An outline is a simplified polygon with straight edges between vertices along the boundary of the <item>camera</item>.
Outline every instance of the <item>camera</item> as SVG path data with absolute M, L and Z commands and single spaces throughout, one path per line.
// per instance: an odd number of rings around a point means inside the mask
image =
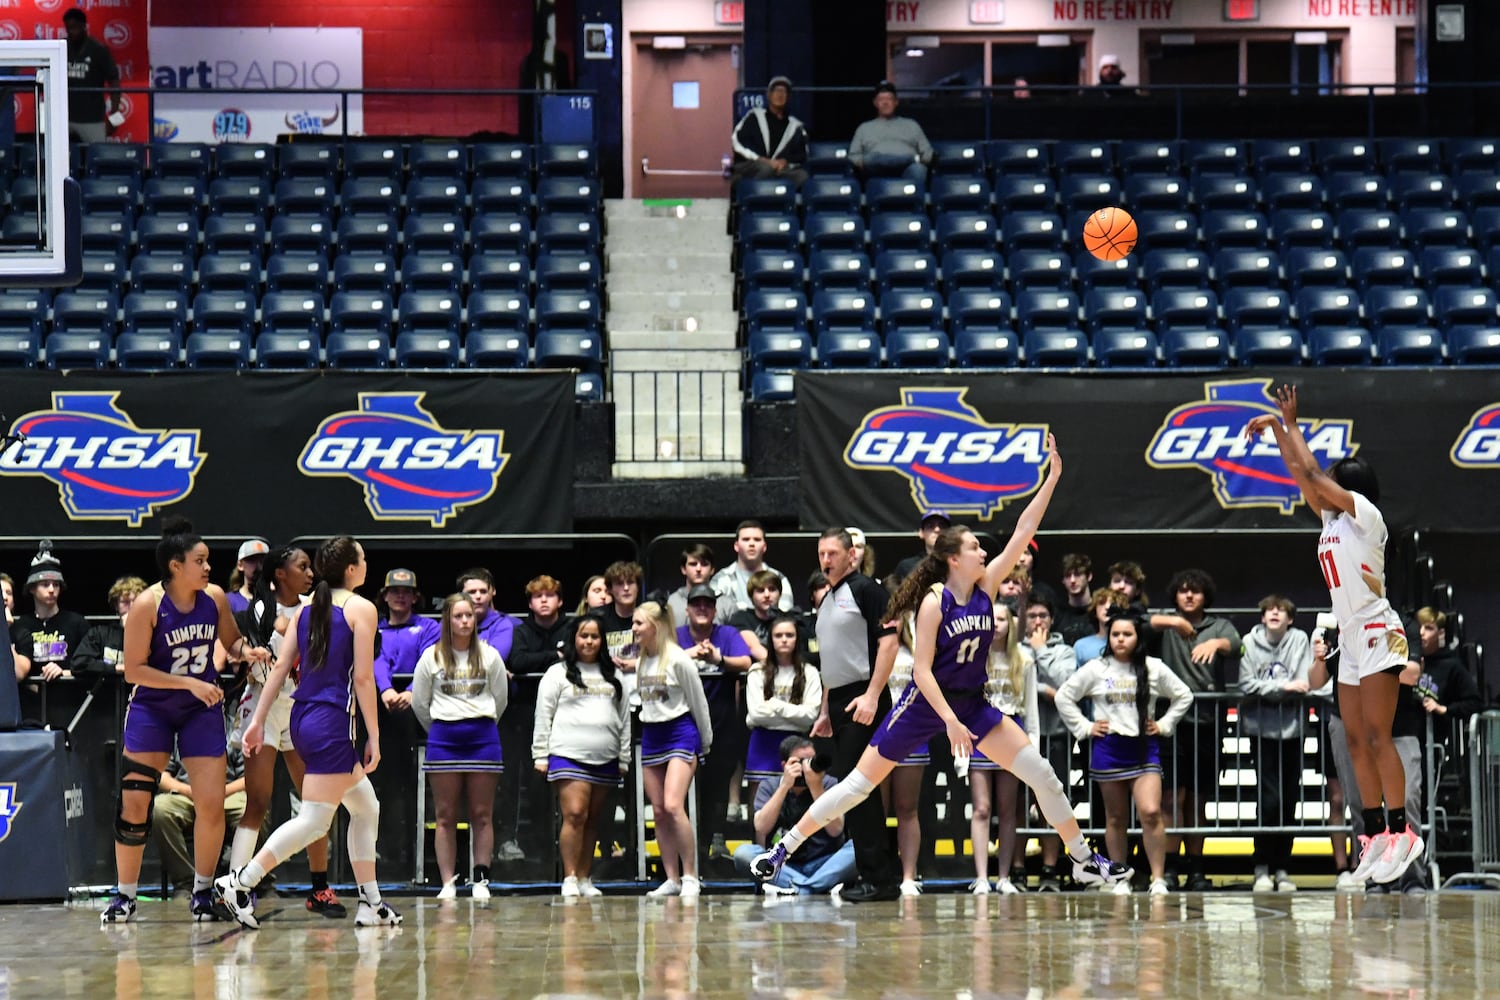
M 808 765 L 810 769 L 818 773 L 826 773 L 832 765 L 832 760 L 831 756 L 825 753 L 816 753 Z

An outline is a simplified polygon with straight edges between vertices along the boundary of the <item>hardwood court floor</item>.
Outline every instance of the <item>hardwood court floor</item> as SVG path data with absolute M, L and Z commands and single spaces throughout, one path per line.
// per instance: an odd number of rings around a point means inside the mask
M 1418 897 L 1385 896 L 1185 894 L 1162 898 L 1078 894 L 975 898 L 965 895 L 931 895 L 888 903 L 835 906 L 826 899 L 764 901 L 746 894 L 707 896 L 694 903 L 626 896 L 592 902 L 532 896 L 438 904 L 430 898 L 395 898 L 406 919 L 401 929 L 363 928 L 306 914 L 298 899 L 270 900 L 260 906 L 265 925 L 257 932 L 188 921 L 186 899 L 143 902 L 138 922 L 101 931 L 95 904 L 0 907 L 0 998 L 80 997 L 89 1000 L 254 1000 L 258 998 L 467 1000 L 488 997 L 942 997 L 954 1000 L 1126 997 L 1241 998 L 1334 997 L 1468 998 L 1500 996 L 1500 893 L 1454 892 Z

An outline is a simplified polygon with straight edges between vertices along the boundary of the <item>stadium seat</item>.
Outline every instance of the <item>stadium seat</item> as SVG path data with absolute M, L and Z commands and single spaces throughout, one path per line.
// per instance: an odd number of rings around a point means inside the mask
M 1222 331 L 1216 328 L 1199 330 L 1180 328 L 1174 328 L 1164 332 L 1161 341 L 1162 354 L 1169 367 L 1226 367 L 1230 361 L 1230 341 Z
M 194 276 L 193 257 L 167 253 L 140 253 L 133 258 L 130 265 L 129 282 L 134 291 L 171 293 L 185 298 Z
M 128 270 L 123 251 L 116 253 L 97 253 L 85 252 L 82 256 L 82 276 L 75 290 L 96 294 L 122 294 Z
M 64 291 L 57 294 L 52 303 L 53 332 L 81 333 L 102 337 L 108 342 L 113 340 L 117 327 L 118 300 L 112 295 L 106 295 Z
M 462 290 L 464 268 L 462 259 L 455 256 L 426 254 L 409 256 L 403 261 L 400 281 L 403 291 L 441 292 L 450 295 L 459 295 Z
M 281 179 L 312 180 L 321 182 L 331 190 L 337 181 L 340 165 L 339 146 L 330 141 L 311 141 L 284 144 L 277 146 L 277 174 Z
M 123 255 L 129 246 L 134 229 L 133 219 L 123 215 L 112 215 L 105 217 L 94 215 L 85 215 L 82 221 L 81 238 L 81 246 L 84 253 L 95 253 L 100 252 Z
M 1198 229 L 1196 216 L 1186 212 L 1161 211 L 1149 213 L 1136 218 L 1138 233 L 1137 252 L 1148 252 L 1158 249 L 1189 249 L 1198 246 Z
M 592 294 L 573 291 L 541 291 L 533 302 L 538 335 L 547 330 L 558 331 L 578 331 L 592 334 L 597 343 L 599 329 L 602 319 L 602 309 L 599 299 Z
M 809 368 L 812 360 L 812 339 L 806 332 L 757 331 L 749 335 L 747 350 L 752 371 L 759 371 L 770 368 Z
M 1374 147 L 1369 141 L 1358 139 L 1319 139 L 1314 142 L 1315 159 L 1319 172 L 1326 178 L 1334 174 L 1344 173 L 1369 174 L 1375 171 Z
M 1255 172 L 1262 177 L 1263 182 L 1279 175 L 1308 174 L 1312 168 L 1312 150 L 1310 144 L 1304 140 L 1258 139 L 1251 142 L 1250 161 Z
M 181 178 L 154 178 L 146 181 L 142 188 L 142 204 L 145 215 L 176 216 L 190 216 L 197 219 L 207 204 L 206 184 L 196 180 Z
M 538 146 L 535 154 L 539 178 L 561 177 L 594 178 L 597 174 L 596 154 L 592 145 L 568 143 L 545 143 Z
M 1295 296 L 1295 312 L 1298 325 L 1304 332 L 1318 326 L 1339 327 L 1356 325 L 1359 321 L 1359 299 L 1353 290 L 1337 286 L 1304 286 Z
M 1168 287 L 1157 290 L 1152 297 L 1151 312 L 1159 332 L 1164 332 L 1173 328 L 1207 329 L 1219 326 L 1217 295 L 1210 289 L 1193 289 Z
M 992 251 L 997 247 L 1000 230 L 993 216 L 986 212 L 947 212 L 937 215 L 935 233 L 939 253 L 944 255 L 954 250 Z
M 797 252 L 799 248 L 800 226 L 796 216 L 791 214 L 767 214 L 741 213 L 737 237 L 741 250 L 778 250 L 788 252 Z
M 403 333 L 443 334 L 452 338 L 454 343 L 453 356 L 456 364 L 458 339 L 461 322 L 462 303 L 456 295 L 444 292 L 413 291 L 404 291 L 398 302 L 399 323 L 398 330 Z
M 1495 245 L 1500 245 L 1500 206 L 1485 206 L 1474 211 L 1470 218 L 1472 233 L 1475 245 L 1480 249 L 1487 252 Z M 1491 271 L 1492 278 L 1496 276 L 1496 272 Z
M 390 358 L 390 342 L 388 333 L 384 331 L 363 330 L 341 331 L 336 330 L 330 333 L 325 343 L 325 357 L 329 368 L 358 369 L 375 369 L 388 367 Z
M 982 177 L 985 169 L 983 149 L 979 144 L 960 141 L 941 140 L 932 142 L 933 152 L 932 169 L 934 173 L 934 180 L 948 176 L 965 177 Z
M 393 142 L 361 140 L 348 142 L 345 147 L 343 161 L 344 173 L 347 178 L 371 179 L 397 185 L 402 181 L 405 170 L 405 149 L 401 144 Z
M 1116 149 L 1116 159 L 1125 177 L 1137 174 L 1160 174 L 1175 175 L 1181 172 L 1181 144 L 1174 141 L 1126 140 L 1118 143 Z
M 396 364 L 398 368 L 439 369 L 451 369 L 459 366 L 461 355 L 461 343 L 456 333 L 419 331 L 401 331 L 395 339 L 395 354 Z
M 944 301 L 935 291 L 911 290 L 896 290 L 883 293 L 880 300 L 881 323 L 888 340 L 891 333 L 899 331 L 941 331 L 944 325 L 943 320 Z
M 326 258 L 321 254 L 309 253 L 272 254 L 267 263 L 265 276 L 267 292 L 290 292 L 300 296 L 315 295 L 321 298 L 326 292 L 329 282 L 329 266 Z
M 1374 246 L 1395 247 L 1400 245 L 1401 227 L 1399 217 L 1387 210 L 1371 209 L 1350 209 L 1338 214 L 1338 229 L 1341 241 L 1347 251 L 1360 246 Z
M 525 338 L 530 326 L 530 300 L 524 293 L 497 291 L 481 291 L 476 289 L 469 295 L 466 305 L 467 322 L 470 337 L 476 332 L 490 334 L 518 334 Z
M 53 370 L 102 369 L 108 365 L 112 346 L 112 335 L 107 336 L 97 332 L 71 332 L 54 329 L 45 342 L 46 367 Z
M 1455 190 L 1456 199 L 1471 213 L 1478 208 L 1500 206 L 1500 174 L 1476 174 L 1460 174 L 1456 179 Z
M 1321 366 L 1348 366 L 1367 365 L 1373 362 L 1374 349 L 1369 331 L 1362 327 L 1316 327 L 1307 334 L 1307 353 L 1313 364 Z
M 998 290 L 1004 287 L 1005 263 L 999 253 L 993 250 L 958 249 L 946 252 L 942 259 L 941 269 L 943 284 L 949 294 L 958 289 Z
M 133 219 L 139 205 L 140 183 L 128 178 L 85 178 L 80 183 L 82 207 L 87 216 L 114 215 L 129 213 Z M 12 184 L 12 203 L 14 208 L 17 204 L 15 194 L 24 179 L 30 186 L 30 207 L 27 211 L 34 213 L 36 209 L 37 186 L 34 179 L 17 178 Z
M 602 193 L 598 181 L 588 177 L 549 177 L 542 180 L 536 189 L 537 211 L 551 213 L 571 213 L 598 216 L 602 206 Z M 787 210 L 791 210 L 792 206 L 788 205 Z
M 1342 251 L 1314 247 L 1298 246 L 1284 252 L 1285 271 L 1294 292 L 1305 286 L 1330 286 L 1345 287 L 1349 282 L 1349 269 L 1347 259 Z
M 777 289 L 799 291 L 803 288 L 803 261 L 800 254 L 786 251 L 756 251 L 743 254 L 739 273 L 747 290 Z M 864 266 L 868 274 L 868 261 Z
M 1070 291 L 1046 290 L 1026 290 L 1015 294 L 1016 325 L 1022 332 L 1038 329 L 1078 330 L 1079 301 L 1076 295 Z
M 405 222 L 402 233 L 402 243 L 405 254 L 420 253 L 431 253 L 443 255 L 460 256 L 464 253 L 465 227 L 462 218 L 457 216 L 449 217 L 411 216 Z
M 1280 251 L 1285 255 L 1294 247 L 1332 248 L 1335 234 L 1335 227 L 1332 219 L 1326 212 L 1296 209 L 1282 209 L 1273 213 L 1271 219 L 1272 234 Z
M 1381 285 L 1408 287 L 1414 284 L 1416 261 L 1412 252 L 1405 249 L 1393 249 L 1382 247 L 1360 247 L 1354 251 L 1352 262 L 1352 272 L 1357 288 L 1363 292 L 1374 286 Z
M 533 194 L 529 181 L 523 177 L 491 177 L 477 179 L 469 193 L 475 217 L 496 215 L 501 216 L 519 215 L 531 217 Z M 461 215 L 461 205 L 445 213 L 451 216 Z M 422 212 L 417 214 L 441 214 L 430 212 Z
M 501 142 L 474 143 L 471 152 L 472 171 L 475 179 L 498 177 L 522 179 L 529 182 L 533 171 L 533 149 L 525 143 Z
M 267 331 L 313 337 L 316 342 L 321 341 L 324 328 L 324 306 L 321 285 L 315 293 L 289 291 L 268 291 L 261 301 L 260 309 L 262 335 Z
M 1235 330 L 1245 327 L 1285 327 L 1291 323 L 1290 295 L 1278 288 L 1250 287 L 1229 288 L 1223 300 L 1223 313 L 1230 330 Z
M 1378 329 L 1385 326 L 1425 326 L 1431 323 L 1431 306 L 1425 290 L 1417 288 L 1402 288 L 1377 286 L 1370 289 L 1364 294 L 1364 314 L 1371 327 Z
M 1422 281 L 1430 291 L 1440 286 L 1472 287 L 1482 284 L 1481 258 L 1478 252 L 1466 247 L 1427 247 L 1420 252 L 1420 272 Z
M 1093 351 L 1096 362 L 1100 367 L 1156 367 L 1160 362 L 1160 352 L 1156 335 L 1148 329 L 1117 329 L 1098 330 L 1093 337 Z
M 1185 143 L 1183 150 L 1185 165 L 1191 175 L 1216 174 L 1243 175 L 1247 173 L 1245 147 L 1241 143 L 1223 140 L 1196 140 Z
M 1087 365 L 1088 355 L 1088 340 L 1080 331 L 1048 328 L 1027 330 L 1023 337 L 1025 361 L 1029 367 L 1083 367 Z
M 1273 213 L 1282 209 L 1320 210 L 1323 206 L 1325 193 L 1322 181 L 1313 174 L 1272 174 L 1261 181 L 1259 190 L 1268 211 Z
M 853 168 L 848 159 L 848 142 L 822 141 L 815 141 L 808 144 L 808 158 L 806 166 L 810 174 L 815 177 L 819 175 L 829 175 L 837 177 L 853 175 Z
M 313 216 L 303 217 L 277 215 L 271 220 L 270 235 L 270 250 L 271 254 L 284 253 L 298 253 L 315 254 L 327 257 L 333 243 L 333 228 L 329 220 Z
M 816 332 L 871 332 L 875 330 L 877 300 L 869 292 L 835 289 L 815 292 L 812 302 L 813 325 Z M 790 298 L 782 301 L 781 310 L 768 320 L 762 306 L 757 303 L 753 316 L 747 302 L 747 318 L 752 330 L 765 329 L 798 332 L 804 328 L 797 322 L 796 305 Z
M 757 402 L 789 402 L 795 400 L 795 383 L 794 376 L 788 372 L 756 371 L 752 377 L 751 392 L 752 399 Z
M 1057 207 L 1057 193 L 1051 181 L 1044 177 L 1020 176 L 997 177 L 993 190 L 995 205 L 1002 214 L 1014 212 L 1054 212 Z
M 529 340 L 524 333 L 488 332 L 470 329 L 464 343 L 464 354 L 467 364 L 473 368 L 514 369 L 527 367 L 530 350 Z
M 201 292 L 229 293 L 244 296 L 253 296 L 257 290 L 261 279 L 261 269 L 257 261 L 238 254 L 218 254 L 206 253 L 198 261 L 198 287 Z
M 1469 242 L 1469 228 L 1467 214 L 1462 209 L 1441 209 L 1413 208 L 1403 213 L 1401 219 L 1405 239 L 1417 249 L 1434 246 L 1466 246 Z
M 767 178 L 745 178 L 735 184 L 733 194 L 735 204 L 743 211 L 788 214 L 795 212 L 797 193 L 795 185 L 786 180 Z M 565 183 L 560 181 L 548 181 L 549 185 Z M 542 203 L 539 197 L 538 204 Z
M 1074 257 L 1074 269 L 1081 287 L 1086 290 L 1094 287 L 1135 288 L 1137 284 L 1137 273 L 1136 262 L 1130 257 L 1108 260 L 1098 258 L 1084 250 L 1079 250 Z
M 1112 175 L 1114 168 L 1113 153 L 1110 145 L 1105 142 L 1064 140 L 1053 143 L 1052 154 L 1053 165 L 1060 175 Z
M 989 210 L 992 200 L 992 189 L 981 173 L 975 175 L 935 176 L 931 179 L 930 196 L 934 210 L 938 213 L 953 211 L 985 212 Z
M 187 337 L 185 345 L 185 365 L 190 369 L 243 369 L 249 367 L 251 360 L 252 336 L 251 332 L 237 333 L 210 333 L 194 332 Z
M 1007 329 L 998 331 L 967 330 L 955 332 L 953 348 L 958 366 L 962 368 L 1009 368 L 1018 366 L 1020 358 L 1020 343 L 1014 333 Z
M 397 255 L 400 244 L 401 229 L 393 217 L 359 217 L 349 216 L 340 219 L 335 230 L 335 243 L 340 254 L 371 255 L 393 257 Z
M 266 226 L 261 216 L 215 216 L 207 218 L 203 230 L 203 251 L 208 254 L 235 253 L 252 256 L 258 261 L 262 256 L 266 240 Z
M 155 370 L 176 368 L 181 361 L 183 336 L 179 331 L 161 331 L 157 330 L 137 332 L 126 330 L 120 334 L 115 343 L 115 362 L 120 369 L 148 369 Z
M 951 346 L 946 334 L 940 327 L 929 330 L 913 330 L 888 332 L 885 341 L 887 363 L 892 367 L 903 368 L 946 368 L 950 364 Z
M 41 321 L 37 319 L 34 330 L 27 332 L 19 331 L 0 324 L 0 368 L 36 368 L 39 363 L 41 335 Z
M 476 292 L 507 292 L 529 296 L 531 280 L 531 267 L 529 259 L 523 255 L 494 253 L 476 253 L 469 261 L 469 279 L 472 290 Z M 427 255 L 426 258 L 412 258 L 416 260 L 427 260 L 442 261 L 450 259 L 439 255 Z
M 337 200 L 337 190 L 331 182 L 316 178 L 286 178 L 277 182 L 274 189 L 274 206 L 278 216 L 300 215 L 331 219 Z
M 1257 186 L 1252 178 L 1230 174 L 1204 174 L 1193 178 L 1190 187 L 1194 207 L 1201 213 L 1212 211 L 1253 212 L 1257 209 Z
M 1500 142 L 1492 138 L 1450 138 L 1446 144 L 1447 160 L 1456 174 L 1478 173 L 1493 176 L 1500 174 Z
M 829 331 L 819 335 L 817 346 L 818 365 L 822 368 L 872 368 L 879 367 L 881 356 L 881 340 L 874 332 L 865 333 Z
M 602 266 L 598 256 L 582 253 L 554 253 L 538 256 L 534 273 L 538 291 L 575 291 L 597 296 L 600 290 Z
M 476 216 L 470 228 L 469 233 L 474 255 L 497 254 L 502 255 L 529 256 L 531 243 L 531 227 L 528 218 L 523 216 Z
M 886 213 L 872 217 L 869 227 L 869 234 L 872 253 L 876 255 L 883 251 L 896 249 L 927 250 L 932 246 L 932 227 L 926 215 L 917 213 Z
M 1161 249 L 1147 251 L 1143 259 L 1143 275 L 1147 288 L 1153 293 L 1165 288 L 1184 288 L 1199 289 L 1209 287 L 1211 258 L 1205 253 L 1196 249 Z
M 253 296 L 223 292 L 205 292 L 199 293 L 193 301 L 192 312 L 192 329 L 195 334 L 237 335 L 246 338 L 247 359 L 249 339 L 253 336 L 257 303 Z
M 311 335 L 292 331 L 280 332 L 273 330 L 263 330 L 255 342 L 255 367 L 285 369 L 318 367 L 320 359 L 320 338 Z
M 1049 173 L 1051 165 L 1048 146 L 1041 143 L 1015 140 L 996 140 L 988 143 L 985 149 L 986 167 L 993 178 L 1018 175 L 1046 177 Z
M 877 288 L 882 293 L 894 289 L 916 289 L 930 292 L 937 289 L 939 272 L 936 258 L 926 251 L 902 250 L 889 250 L 877 255 L 874 264 Z
M 394 258 L 371 255 L 346 255 L 339 256 L 335 261 L 332 273 L 334 291 L 342 292 L 376 293 L 393 299 L 399 274 Z
M 1099 332 L 1108 329 L 1140 330 L 1147 326 L 1147 302 L 1144 294 L 1135 289 L 1093 288 L 1086 293 L 1084 300 L 1085 325 L 1097 337 Z
M 1239 330 L 1234 335 L 1234 351 L 1237 362 L 1242 366 L 1275 365 L 1299 365 L 1303 363 L 1304 345 L 1303 336 L 1294 328 L 1277 329 L 1252 327 Z
M 835 288 L 867 292 L 871 289 L 872 265 L 869 258 L 864 252 L 834 251 L 813 251 L 808 258 L 808 278 L 813 291 Z M 772 284 L 765 287 L 787 287 L 795 289 L 801 289 L 801 258 L 795 255 L 789 255 L 797 264 L 787 271 L 788 280 L 777 285 Z
M 915 182 L 899 178 L 874 178 L 867 182 L 864 189 L 865 204 L 872 216 L 883 213 L 924 213 L 926 206 L 926 194 L 924 189 Z
M 405 191 L 405 202 L 407 211 L 412 214 L 446 216 L 461 215 L 466 209 L 467 190 L 461 178 L 416 178 L 409 182 Z
M 1439 172 L 1442 168 L 1442 152 L 1438 142 L 1428 139 L 1387 138 L 1378 141 L 1377 146 L 1380 161 L 1388 174 L 1408 173 L 1431 174 Z
M 469 152 L 463 143 L 454 141 L 429 140 L 413 143 L 408 150 L 408 166 L 411 177 L 416 179 L 465 180 L 469 171 Z
M 1001 242 L 1007 252 L 1024 249 L 1061 250 L 1065 235 L 1061 218 L 1054 213 L 1034 212 L 1011 212 L 1005 214 L 1001 222 Z
M 1258 248 L 1267 246 L 1270 234 L 1268 221 L 1258 212 L 1216 210 L 1203 213 L 1202 224 L 1204 240 L 1212 253 L 1229 247 Z
M 1389 193 L 1386 179 L 1376 174 L 1341 173 L 1328 176 L 1325 185 L 1326 198 L 1331 210 L 1337 214 L 1352 209 L 1386 209 L 1389 204 Z
M 835 251 L 858 252 L 864 249 L 866 237 L 865 222 L 857 213 L 817 213 L 807 215 L 803 230 L 808 251 Z
M 1500 325 L 1500 312 L 1495 291 L 1486 287 L 1466 288 L 1446 286 L 1437 288 L 1433 293 L 1432 310 L 1437 325 L 1445 330 L 1458 326 L 1471 326 L 1492 327 Z
M 136 231 L 136 241 L 138 249 L 145 252 L 162 252 L 196 257 L 199 237 L 199 226 L 196 218 L 191 216 L 151 216 L 147 215 L 138 220 Z
M 1133 173 L 1126 176 L 1124 183 L 1125 204 L 1137 215 L 1156 211 L 1185 212 L 1189 206 L 1189 186 L 1177 175 Z
M 861 190 L 857 182 L 851 177 L 827 177 L 811 176 L 803 185 L 801 191 L 802 204 L 807 214 L 824 213 L 859 213 L 861 204 Z
M 1491 365 L 1500 364 L 1500 327 L 1455 327 L 1447 332 L 1448 356 L 1457 364 L 1470 365 Z M 49 340 L 49 366 L 50 362 L 50 344 Z
M 1082 212 L 1086 213 L 1120 204 L 1122 191 L 1120 184 L 1111 177 L 1088 175 L 1071 175 L 1064 178 L 1060 192 L 1060 199 L 1065 211 L 1069 213 Z
M 1446 209 L 1452 207 L 1458 198 L 1455 184 L 1448 176 L 1440 174 L 1398 174 L 1391 178 L 1391 196 L 1398 209 L 1404 211 L 1411 208 Z
M 985 334 L 1012 332 L 1011 301 L 1005 292 L 974 289 L 951 291 L 946 302 L 951 331 L 957 336 L 962 333 Z
M 103 142 L 88 144 L 85 150 L 86 176 L 100 178 L 126 178 L 134 181 L 138 184 L 143 180 L 147 159 L 145 146 L 140 144 Z
M 747 326 L 752 331 L 759 329 L 787 331 L 803 331 L 807 329 L 807 298 L 799 291 L 764 290 L 748 293 L 745 297 L 743 311 Z
M 329 310 L 329 335 L 347 333 L 369 333 L 389 336 L 394 308 L 390 295 L 373 292 L 335 292 L 330 299 Z
M 1273 288 L 1279 286 L 1280 258 L 1275 250 L 1231 248 L 1220 251 L 1214 256 L 1213 273 L 1221 294 L 1234 287 Z
M 1072 263 L 1069 257 L 1060 250 L 1044 249 L 1022 249 L 1012 251 L 1007 258 L 1007 269 L 1012 290 L 1031 289 L 1052 289 L 1065 290 L 1072 287 Z
M 211 170 L 212 162 L 211 149 L 207 144 L 195 142 L 152 142 L 147 148 L 148 172 L 151 177 L 189 179 L 205 185 Z
M 574 394 L 575 402 L 594 403 L 604 401 L 605 388 L 604 379 L 600 374 L 583 372 L 576 375 L 574 383 Z
M 339 195 L 341 217 L 373 217 L 397 219 L 400 213 L 402 193 L 399 184 L 387 179 L 364 177 L 356 177 L 345 181 Z
M 1380 362 L 1390 365 L 1411 365 L 1434 366 L 1443 364 L 1444 339 L 1439 332 L 1430 328 L 1408 327 L 1390 327 L 1381 329 L 1377 335 L 1376 351 Z
M 255 180 L 269 187 L 274 173 L 275 163 L 275 146 L 267 143 L 222 143 L 213 147 L 214 168 L 212 173 L 215 178 L 222 179 L 227 178 Z

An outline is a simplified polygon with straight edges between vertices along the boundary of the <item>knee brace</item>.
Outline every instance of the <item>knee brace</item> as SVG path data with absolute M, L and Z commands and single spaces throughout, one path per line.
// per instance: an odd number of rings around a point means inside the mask
M 822 826 L 843 815 L 866 799 L 875 787 L 862 773 L 856 770 L 826 792 L 813 803 L 807 812 Z
M 376 858 L 376 839 L 379 817 L 379 803 L 369 778 L 365 776 L 345 794 L 342 803 L 349 811 L 351 818 L 347 833 L 347 849 L 350 862 L 374 862 Z
M 1063 783 L 1052 766 L 1029 742 L 1016 755 L 1009 768 L 1017 777 L 1030 787 L 1044 816 L 1054 828 L 1074 817 Z
M 161 772 L 141 762 L 126 757 L 122 759 L 121 793 L 117 800 L 117 814 L 114 826 L 115 839 L 118 843 L 128 846 L 142 846 L 147 843 L 153 824 L 155 794 L 158 790 Z M 145 792 L 147 796 L 147 816 L 145 822 L 139 824 L 126 821 L 123 817 L 125 792 Z
M 302 850 L 308 845 L 325 836 L 336 814 L 337 806 L 332 804 L 304 800 L 297 815 L 276 829 L 268 839 L 264 848 L 274 856 L 278 864 Z

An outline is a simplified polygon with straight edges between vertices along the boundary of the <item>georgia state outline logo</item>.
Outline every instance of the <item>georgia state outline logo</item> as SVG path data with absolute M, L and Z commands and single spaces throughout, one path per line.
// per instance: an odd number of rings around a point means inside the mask
M 883 407 L 867 414 L 845 448 L 844 460 L 851 469 L 894 471 L 909 480 L 913 503 L 917 509 L 943 509 L 953 516 L 968 515 L 985 521 L 1001 510 L 1006 503 L 1032 494 L 1043 481 L 1047 456 L 1047 424 L 990 424 L 964 399 L 967 388 L 901 389 L 902 405 Z
M 1450 459 L 1457 467 L 1469 469 L 1500 469 L 1500 403 L 1492 403 L 1476 411 L 1471 417 L 1467 426 L 1455 441 L 1450 451 Z
M 181 501 L 190 494 L 207 455 L 199 449 L 200 430 L 139 428 L 117 404 L 118 391 L 52 393 L 53 409 L 25 414 L 15 420 L 10 431 L 25 435 L 25 442 L 0 454 L 0 475 L 42 476 L 59 485 L 61 503 L 72 520 L 122 520 L 137 528 L 160 508 Z
M 24 804 L 18 800 L 15 782 L 0 783 L 0 842 L 4 841 L 12 832 L 14 820 Z
M 1304 502 L 1301 492 L 1288 470 L 1270 433 L 1255 442 L 1245 439 L 1244 430 L 1251 418 L 1266 413 L 1279 414 L 1279 409 L 1270 393 L 1271 378 L 1205 382 L 1204 399 L 1173 408 L 1153 437 L 1144 456 L 1148 466 L 1157 469 L 1198 469 L 1211 477 L 1215 498 L 1224 509 L 1275 508 L 1288 517 Z M 1355 455 L 1359 447 L 1353 440 L 1353 421 L 1340 419 L 1312 420 L 1298 420 L 1309 447 L 1325 468 L 1338 460 Z
M 367 509 L 377 521 L 425 520 L 437 528 L 466 507 L 482 503 L 492 495 L 511 456 L 503 452 L 503 430 L 446 430 L 420 405 L 424 392 L 359 393 L 357 410 L 340 412 L 325 418 L 304 447 L 298 461 L 298 470 L 311 477 L 347 477 L 363 485 Z

